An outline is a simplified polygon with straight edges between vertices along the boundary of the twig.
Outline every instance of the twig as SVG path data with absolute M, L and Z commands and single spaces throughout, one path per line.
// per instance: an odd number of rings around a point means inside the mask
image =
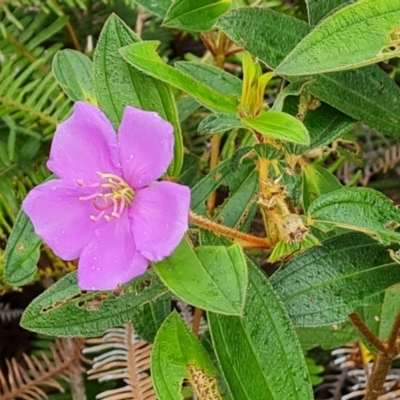
M 377 337 L 364 322 L 357 313 L 354 312 L 349 315 L 349 317 L 352 322 L 359 331 L 367 340 L 370 343 L 378 350 L 382 352 L 386 352 L 387 348 L 384 342 Z
M 203 310 L 200 308 L 195 307 L 194 316 L 192 326 L 192 330 L 195 335 L 198 335 L 201 319 L 202 313 L 203 315 Z
M 268 239 L 258 237 L 238 231 L 236 230 L 209 220 L 191 211 L 190 214 L 190 222 L 202 228 L 213 232 L 217 234 L 223 235 L 236 240 L 242 243 L 250 245 L 250 248 L 262 248 L 266 249 L 270 248 L 270 244 Z
M 147 17 L 147 15 L 146 11 L 143 7 L 139 6 L 138 8 L 138 12 L 135 27 L 135 32 L 138 37 L 141 37 L 144 25 L 144 23 Z

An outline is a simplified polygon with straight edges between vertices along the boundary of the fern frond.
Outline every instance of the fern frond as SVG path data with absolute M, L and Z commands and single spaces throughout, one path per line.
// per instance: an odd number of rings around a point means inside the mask
M 23 309 L 11 309 L 9 304 L 0 303 L 0 321 L 3 322 L 9 322 L 12 320 L 17 319 L 22 315 Z
M 18 363 L 15 359 L 7 360 L 7 374 L 0 372 L 0 400 L 12 400 L 19 399 L 30 400 L 48 398 L 42 386 L 51 387 L 63 393 L 64 389 L 57 379 L 68 381 L 77 371 L 84 372 L 85 370 L 81 364 L 82 357 L 81 352 L 83 345 L 83 340 L 79 339 L 63 339 L 50 344 L 50 357 L 42 350 L 38 356 L 23 354 L 24 366 Z M 73 346 L 70 345 L 72 340 Z
M 93 353 L 102 353 L 94 358 L 94 364 L 92 369 L 88 371 L 89 379 L 96 379 L 100 382 L 111 380 L 122 380 L 126 385 L 120 388 L 106 391 L 96 396 L 97 399 L 106 400 L 157 400 L 149 373 L 150 367 L 150 358 L 152 345 L 145 342 L 138 337 L 134 331 L 131 323 L 121 327 L 109 329 L 102 338 L 88 339 L 87 343 L 94 346 L 86 347 L 83 351 L 84 354 Z
M 66 25 L 68 18 L 17 10 L 15 14 L 15 20 L 9 20 L 6 14 L 0 21 L 5 37 L 0 38 L 0 117 L 7 115 L 21 126 L 32 131 L 49 136 L 57 123 L 68 115 L 72 105 L 58 85 L 51 71 L 51 63 L 53 55 L 63 46 L 53 39 Z

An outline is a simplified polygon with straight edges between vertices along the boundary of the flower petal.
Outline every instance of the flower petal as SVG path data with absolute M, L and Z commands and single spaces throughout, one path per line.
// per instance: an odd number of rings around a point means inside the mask
M 119 284 L 123 284 L 140 275 L 146 271 L 149 262 L 136 250 L 133 235 L 131 231 L 129 218 L 126 212 L 119 218 L 104 224 L 101 229 L 96 231 L 93 238 L 83 250 L 78 267 L 78 283 L 81 288 L 85 290 L 114 290 Z
M 188 228 L 189 209 L 190 199 L 190 188 L 171 182 L 163 181 L 153 186 L 138 190 L 135 195 L 133 202 L 129 210 L 129 216 L 131 220 L 133 233 L 138 251 L 150 261 L 158 261 L 170 255 L 182 239 L 184 234 Z
M 79 196 L 88 196 L 93 189 L 83 188 L 79 187 L 75 182 L 59 179 L 55 179 L 33 188 L 23 202 L 23 209 L 33 223 L 36 234 L 43 239 L 46 244 L 53 250 L 56 255 L 65 260 L 72 260 L 78 258 L 81 250 L 90 240 L 94 231 L 102 222 L 96 223 L 90 220 L 90 216 L 93 212 L 94 208 L 91 201 L 79 201 Z
M 75 179 L 83 179 L 89 182 L 98 179 L 97 171 L 105 173 L 120 173 L 119 162 L 119 144 L 114 130 L 111 124 L 103 113 L 97 108 L 92 105 L 82 102 L 76 102 L 71 116 L 57 127 L 53 140 L 50 153 L 50 157 L 47 163 L 47 167 L 60 178 Z
M 165 173 L 172 159 L 174 141 L 172 124 L 162 119 L 157 113 L 140 110 L 133 107 L 127 106 L 125 109 L 121 124 L 118 133 L 118 139 L 120 143 L 120 155 L 122 167 L 122 174 L 125 180 L 130 184 L 133 189 L 139 189 L 148 185 L 160 177 Z

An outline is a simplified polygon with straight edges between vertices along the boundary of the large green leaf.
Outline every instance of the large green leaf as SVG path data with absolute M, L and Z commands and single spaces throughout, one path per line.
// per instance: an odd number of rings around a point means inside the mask
M 89 102 L 93 104 L 97 104 L 92 82 L 92 62 L 87 56 L 77 51 L 69 49 L 65 49 L 56 53 L 53 59 L 52 69 L 56 79 L 64 91 L 71 100 L 75 101 L 79 100 Z
M 399 56 L 398 43 L 400 35 L 397 31 L 399 27 L 400 11 L 399 4 L 394 0 L 359 0 L 355 3 L 340 10 L 323 21 L 306 37 L 298 44 L 276 68 L 276 73 L 282 75 L 309 75 L 351 69 L 375 63 Z
M 317 227 L 327 228 L 339 227 L 363 232 L 376 237 L 384 243 L 400 242 L 400 234 L 394 230 L 400 223 L 400 211 L 385 195 L 371 188 L 345 188 L 333 191 L 320 196 L 311 204 L 308 210 L 309 218 L 309 223 Z
M 182 400 L 182 383 L 185 378 L 190 380 L 193 387 L 199 388 L 202 387 L 209 395 L 218 393 L 218 389 L 216 383 L 216 370 L 209 356 L 194 334 L 189 329 L 176 312 L 173 312 L 164 322 L 157 334 L 152 352 L 151 361 L 151 374 L 154 387 L 159 399 L 166 400 Z M 221 397 L 209 397 L 217 399 Z
M 307 130 L 303 123 L 294 117 L 292 115 L 277 111 L 262 111 L 259 115 L 253 118 L 241 118 L 243 124 L 251 128 L 264 135 L 277 138 L 281 140 L 303 144 L 309 144 L 310 140 Z
M 6 281 L 11 285 L 16 286 L 21 286 L 32 281 L 37 271 L 37 265 L 40 255 L 40 249 L 41 239 L 35 234 L 33 225 L 26 214 L 21 209 L 14 224 L 13 230 L 8 240 L 5 252 L 5 268 L 4 273 Z
M 236 400 L 254 399 L 283 400 L 281 399 L 302 400 L 313 399 L 307 369 L 299 343 L 292 325 L 281 302 L 268 281 L 253 263 L 249 260 L 249 285 L 243 318 L 219 315 L 208 313 L 208 319 L 212 336 L 215 352 L 232 398 Z
M 126 24 L 115 15 L 111 15 L 103 27 L 94 55 L 94 74 L 95 78 L 94 85 L 99 105 L 117 129 L 121 120 L 125 106 L 130 105 L 146 110 L 158 112 L 161 117 L 169 121 L 174 127 L 174 158 L 168 172 L 173 176 L 178 176 L 183 162 L 183 146 L 181 130 L 174 98 L 167 85 L 144 74 L 128 65 L 122 58 L 118 52 L 121 47 L 141 41 Z
M 218 92 L 212 88 L 194 79 L 190 76 L 177 69 L 170 66 L 165 63 L 156 52 L 159 42 L 148 41 L 134 44 L 119 50 L 126 61 L 133 66 L 143 72 L 153 77 L 171 85 L 187 93 L 196 99 L 206 107 L 224 112 L 236 113 L 237 105 L 237 101 L 233 96 L 229 97 L 223 96 Z
M 370 66 L 354 70 L 314 76 L 315 81 L 307 85 L 307 90 L 317 97 L 341 111 L 358 120 L 362 120 L 370 126 L 385 134 L 400 137 L 400 89 L 390 77 L 377 66 Z M 307 24 L 297 19 L 269 9 L 253 8 L 244 8 L 231 11 L 219 19 L 216 25 L 241 46 L 260 59 L 273 69 L 277 67 L 287 55 L 309 32 L 309 28 Z M 291 82 L 300 78 L 288 77 Z
M 99 291 L 81 292 L 76 280 L 76 273 L 70 273 L 33 300 L 23 314 L 21 321 L 21 326 L 32 331 L 58 337 L 78 336 L 89 337 L 101 335 L 106 329 L 120 325 L 131 320 L 133 313 L 154 299 L 170 295 L 167 288 L 163 285 L 154 272 L 150 271 L 122 287 L 122 291 L 119 296 L 115 296 L 110 292 Z
M 199 0 L 195 1 L 191 0 L 174 0 L 168 10 L 163 23 L 164 26 L 201 32 L 210 30 L 219 16 L 226 12 L 230 8 L 231 0 Z
M 154 265 L 155 270 L 171 291 L 188 303 L 197 307 L 219 313 L 241 315 L 244 304 L 247 281 L 247 266 L 240 246 L 234 245 L 229 247 L 221 246 L 204 246 L 193 249 L 189 241 L 185 238 L 171 256 Z
M 338 10 L 343 7 L 352 3 L 357 0 L 305 0 L 307 5 L 309 24 L 313 26 L 320 22 L 323 19 L 332 13 Z
M 390 286 L 398 282 L 400 278 L 400 266 L 392 260 L 386 248 L 368 236 L 361 233 L 351 233 L 332 238 L 325 241 L 321 245 L 306 251 L 290 261 L 273 275 L 271 281 L 274 288 L 280 296 L 294 324 L 298 326 L 308 327 L 328 325 L 345 321 L 346 317 L 358 307 L 362 305 L 374 304 L 376 296 Z

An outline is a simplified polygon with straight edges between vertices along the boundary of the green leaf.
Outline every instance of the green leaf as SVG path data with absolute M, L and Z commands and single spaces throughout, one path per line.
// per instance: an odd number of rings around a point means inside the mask
M 235 315 L 241 315 L 244 304 L 247 281 L 247 267 L 243 253 L 238 245 L 227 247 L 222 246 L 218 247 L 204 246 L 193 249 L 189 241 L 185 238 L 171 256 L 154 265 L 156 272 L 173 293 L 188 303 L 197 307 L 219 313 Z
M 310 139 L 310 145 L 308 146 L 288 143 L 287 149 L 289 152 L 300 155 L 308 152 L 328 145 L 340 137 L 342 137 L 352 130 L 356 126 L 355 121 L 339 111 L 323 103 L 321 106 L 314 110 L 308 110 L 304 119 L 303 122 L 309 133 Z M 285 102 L 284 111 L 295 116 L 298 112 L 298 98 L 290 97 Z
M 307 90 L 318 98 L 350 116 L 365 123 L 383 133 L 396 137 L 400 137 L 400 90 L 396 83 L 383 71 L 377 65 L 354 70 L 320 75 L 311 77 L 316 81 L 307 85 Z M 217 26 L 241 46 L 264 62 L 272 69 L 276 68 L 286 56 L 309 32 L 309 26 L 300 20 L 269 9 L 255 8 L 242 8 L 227 13 L 218 20 Z M 300 78 L 288 77 L 289 81 L 294 81 Z
M 5 268 L 4 273 L 6 281 L 13 286 L 21 286 L 32 281 L 37 271 L 37 265 L 40 255 L 40 249 L 41 239 L 35 234 L 33 225 L 27 215 L 21 210 L 18 215 L 14 225 L 13 230 L 8 240 L 5 252 Z
M 364 321 L 375 334 L 382 340 L 387 339 L 390 333 L 396 318 L 400 310 L 400 285 L 397 284 L 385 290 L 382 301 L 373 305 L 360 308 L 357 311 Z
M 164 18 L 166 14 L 168 9 L 171 5 L 172 4 L 172 0 L 135 0 L 136 3 L 142 6 L 149 11 L 157 16 L 161 18 Z
M 236 400 L 254 399 L 283 400 L 281 399 L 302 400 L 313 399 L 307 369 L 301 348 L 292 325 L 280 300 L 265 277 L 252 262 L 248 260 L 249 266 L 249 284 L 243 318 L 208 313 L 208 320 L 216 354 L 232 398 Z
M 72 101 L 85 101 L 96 105 L 97 102 L 92 83 L 92 62 L 87 56 L 77 51 L 69 49 L 65 49 L 56 53 L 53 59 L 52 69 L 55 77 L 63 90 Z
M 201 106 L 196 100 L 191 97 L 187 96 L 183 97 L 182 97 L 177 100 L 177 106 L 179 118 L 180 123 L 184 122 L 184 121 L 197 111 Z
M 95 78 L 94 85 L 99 105 L 111 121 L 115 129 L 119 126 L 125 106 L 130 105 L 144 110 L 157 112 L 161 117 L 169 121 L 174 127 L 174 157 L 168 171 L 171 176 L 178 176 L 183 162 L 183 141 L 174 97 L 167 85 L 148 76 L 130 66 L 123 60 L 118 51 L 122 47 L 141 41 L 126 24 L 115 15 L 111 15 L 106 22 L 100 35 L 99 41 L 96 47 L 93 66 Z
M 200 122 L 198 129 L 198 133 L 201 135 L 207 135 L 211 134 L 220 133 L 232 130 L 232 129 L 242 127 L 241 119 L 235 115 L 226 113 L 214 113 L 209 116 Z
M 229 187 L 229 196 L 225 201 L 221 208 L 217 209 L 213 219 L 227 226 L 237 229 L 247 230 L 258 208 L 255 199 L 256 194 L 258 190 L 258 175 L 253 162 L 243 162 L 236 170 L 232 170 L 231 165 L 231 160 L 227 160 L 219 164 L 219 165 L 193 187 L 191 199 L 191 208 L 196 214 L 207 215 L 206 201 L 211 192 L 212 192 L 222 185 Z
M 400 265 L 393 262 L 386 248 L 368 236 L 360 233 L 352 233 L 334 237 L 323 242 L 321 246 L 315 247 L 294 258 L 272 276 L 271 283 L 281 298 L 295 326 L 310 327 L 328 325 L 343 322 L 349 314 L 362 305 L 373 304 L 375 295 L 382 292 L 388 287 L 398 282 L 400 278 Z
M 303 144 L 309 144 L 309 136 L 306 128 L 302 122 L 289 114 L 277 111 L 262 111 L 259 115 L 253 118 L 241 118 L 243 124 L 253 129 L 262 134 L 283 140 Z
M 195 1 L 191 0 L 174 0 L 168 10 L 163 22 L 163 26 L 181 29 L 185 29 L 198 32 L 210 30 L 219 16 L 228 11 L 231 5 L 231 0 L 199 0 Z
M 110 292 L 100 291 L 82 292 L 77 283 L 75 271 L 67 275 L 33 300 L 23 314 L 21 321 L 21 327 L 35 332 L 57 337 L 80 336 L 87 337 L 100 336 L 106 329 L 120 325 L 130 321 L 135 311 L 154 299 L 169 295 L 168 290 L 160 281 L 154 271 L 151 270 L 122 287 L 121 292 L 118 297 Z
M 399 5 L 392 0 L 359 0 L 354 4 L 343 8 L 323 21 L 302 40 L 276 68 L 276 73 L 282 75 L 309 75 L 357 68 L 386 60 L 399 56 L 398 45 L 400 34 L 399 28 L 400 10 Z
M 302 185 L 302 191 L 303 209 L 307 212 L 309 205 L 317 198 L 322 195 L 330 192 L 334 190 L 341 189 L 342 186 L 336 177 L 330 172 L 324 168 L 318 165 L 314 164 L 309 164 L 302 167 L 303 180 Z
M 288 85 L 278 94 L 275 100 L 273 105 L 272 110 L 277 111 L 282 111 L 284 106 L 285 99 L 289 96 L 299 96 L 302 92 L 305 86 L 310 83 L 312 82 L 312 80 L 308 78 L 300 80 L 299 80 Z
M 237 104 L 237 100 L 232 97 L 223 96 L 215 90 L 204 84 L 195 80 L 190 76 L 184 73 L 179 70 L 168 65 L 160 58 L 156 51 L 160 42 L 149 41 L 134 44 L 119 50 L 123 57 L 127 62 L 139 70 L 149 75 L 183 91 L 196 99 L 206 107 L 224 112 L 236 114 Z
M 142 308 L 139 308 L 134 311 L 131 316 L 133 325 L 136 333 L 144 340 L 149 343 L 153 343 L 156 335 L 160 327 L 171 311 L 171 294 L 169 293 L 159 298 L 156 298 L 144 304 Z
M 178 61 L 174 65 L 178 70 L 188 75 L 212 89 L 217 91 L 224 96 L 234 96 L 239 99 L 241 97 L 242 87 L 242 81 L 235 76 L 221 69 L 208 64 L 192 62 Z
M 329 15 L 346 6 L 352 3 L 357 0 L 305 0 L 307 5 L 309 24 L 313 26 L 319 23 L 323 19 Z
M 344 188 L 328 193 L 317 198 L 310 206 L 308 210 L 309 218 L 309 223 L 317 227 L 320 225 L 330 228 L 337 227 L 360 231 L 376 237 L 384 243 L 400 242 L 400 233 L 393 231 L 400 223 L 400 212 L 397 208 L 385 195 L 371 188 Z
M 350 321 L 343 322 L 345 323 L 318 327 L 296 327 L 296 333 L 303 349 L 308 350 L 316 346 L 321 346 L 323 349 L 328 350 L 340 347 L 354 341 L 359 340 L 360 336 L 358 331 Z
M 166 400 L 182 400 L 182 383 L 185 378 L 189 379 L 194 387 L 193 381 L 195 377 L 193 373 L 199 371 L 199 380 L 204 382 L 210 379 L 216 384 L 216 370 L 209 356 L 194 334 L 189 329 L 176 312 L 173 312 L 164 322 L 157 335 L 153 347 L 151 359 L 151 374 L 154 387 L 159 399 Z M 215 393 L 218 393 L 218 389 L 214 386 Z M 220 397 L 211 397 L 216 399 Z

